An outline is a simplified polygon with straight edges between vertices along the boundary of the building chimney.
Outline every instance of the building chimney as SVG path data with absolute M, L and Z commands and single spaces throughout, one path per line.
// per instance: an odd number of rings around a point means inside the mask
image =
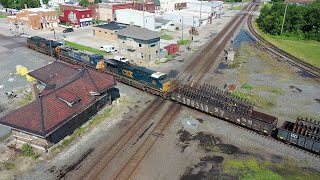
M 134 22 L 130 22 L 130 26 L 134 26 Z
M 39 98 L 39 91 L 37 87 L 37 83 L 35 82 L 31 82 L 31 89 L 33 100 L 35 100 Z

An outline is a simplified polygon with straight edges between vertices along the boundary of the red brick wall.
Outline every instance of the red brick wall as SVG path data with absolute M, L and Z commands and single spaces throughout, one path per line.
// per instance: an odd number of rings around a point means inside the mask
M 64 10 L 63 14 L 65 15 L 59 17 L 60 21 L 63 21 L 68 22 L 72 24 L 79 25 L 80 23 L 80 19 L 84 18 L 88 18 L 92 17 L 92 11 L 89 9 L 83 11 L 73 10 Z M 69 16 L 72 12 L 73 13 L 76 15 L 76 21 L 72 22 L 69 18 Z
M 59 4 L 61 12 L 64 12 L 66 10 L 84 9 L 90 9 L 92 13 L 91 14 L 92 18 L 97 19 L 98 19 L 98 15 L 99 16 L 97 11 L 98 7 L 98 5 L 90 5 L 87 7 L 77 6 L 73 6 L 60 4 L 60 6 Z

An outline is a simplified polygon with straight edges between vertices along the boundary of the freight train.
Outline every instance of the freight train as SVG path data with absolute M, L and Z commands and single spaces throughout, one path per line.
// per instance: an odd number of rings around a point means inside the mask
M 28 47 L 35 50 L 55 57 L 60 60 L 83 65 L 101 70 L 115 76 L 117 80 L 138 88 L 152 93 L 201 111 L 242 126 L 254 131 L 303 148 L 318 154 L 320 153 L 320 122 L 315 122 L 299 119 L 294 123 L 287 121 L 281 126 L 277 127 L 278 118 L 267 114 L 254 110 L 252 105 L 245 100 L 232 97 L 230 93 L 220 90 L 213 86 L 207 85 L 197 86 L 181 85 L 174 88 L 171 81 L 165 73 L 156 72 L 146 68 L 125 63 L 112 59 L 105 60 L 101 55 L 78 51 L 78 50 L 64 45 L 58 42 L 49 40 L 39 37 L 30 37 L 27 41 Z

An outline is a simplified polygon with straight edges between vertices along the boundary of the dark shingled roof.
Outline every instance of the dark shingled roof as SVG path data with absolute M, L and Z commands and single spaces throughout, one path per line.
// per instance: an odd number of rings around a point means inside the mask
M 157 38 L 160 38 L 160 34 L 158 32 L 152 31 L 148 29 L 140 27 L 133 26 L 129 26 L 126 28 L 121 30 L 116 33 L 118 35 L 132 38 L 136 39 L 145 40 L 149 40 Z
M 78 68 L 75 66 L 61 62 L 59 62 L 55 61 L 55 62 L 41 68 L 28 73 L 28 75 L 29 75 L 42 82 L 46 84 L 50 84 L 50 85 L 59 83 L 67 77 L 69 77 L 79 72 L 80 65 Z
M 0 119 L 0 124 L 1 124 L 42 137 L 46 137 L 55 131 L 72 117 L 82 112 L 101 96 L 94 96 L 90 93 L 94 92 L 101 93 L 105 92 L 116 84 L 115 79 L 113 76 L 103 73 L 98 72 L 94 70 L 81 68 L 74 76 L 74 78 L 68 78 L 67 82 L 60 81 L 61 85 L 59 83 L 56 88 L 49 90 L 45 90 L 38 99 L 25 106 L 14 111 L 1 118 Z M 70 104 L 77 103 L 70 107 L 68 103 Z
M 120 24 L 116 22 L 109 22 L 111 23 L 99 25 L 95 26 L 94 27 L 106 29 L 111 30 L 117 30 L 126 28 L 127 26 L 123 24 Z

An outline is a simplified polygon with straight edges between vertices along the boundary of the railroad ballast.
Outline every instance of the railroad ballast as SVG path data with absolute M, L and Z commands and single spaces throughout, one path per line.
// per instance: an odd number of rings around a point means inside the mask
M 112 59 L 105 59 L 100 55 L 80 51 L 62 44 L 58 42 L 35 36 L 28 38 L 27 43 L 28 47 L 42 53 L 53 56 L 60 60 L 89 67 L 114 75 L 118 81 L 125 83 L 129 85 L 149 92 L 155 94 L 198 110 L 215 116 L 246 128 L 295 145 L 319 154 L 320 150 L 320 138 L 319 122 L 312 124 L 304 120 L 299 119 L 294 123 L 288 121 L 281 127 L 277 129 L 277 117 L 276 117 L 254 110 L 252 105 L 245 100 L 232 97 L 230 93 L 220 90 L 216 87 L 208 85 L 182 85 L 176 84 L 174 89 L 170 78 L 164 73 L 158 72 L 142 67 L 126 63 Z

